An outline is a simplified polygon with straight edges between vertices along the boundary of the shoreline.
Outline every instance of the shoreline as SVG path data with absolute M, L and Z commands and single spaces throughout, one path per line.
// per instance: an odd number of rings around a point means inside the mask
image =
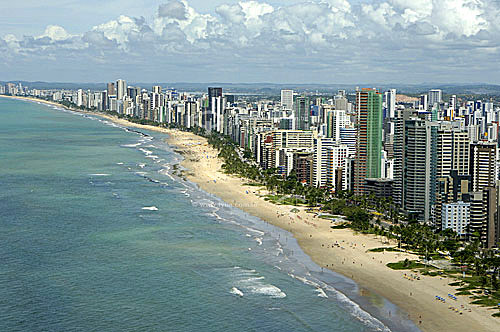
M 385 265 L 389 262 L 396 262 L 406 258 L 415 259 L 416 255 L 392 252 L 368 252 L 369 249 L 386 247 L 377 236 L 356 234 L 351 229 L 330 229 L 330 221 L 316 218 L 301 207 L 299 213 L 292 213 L 293 206 L 275 205 L 259 197 L 259 187 L 245 185 L 242 179 L 220 172 L 221 161 L 217 158 L 217 152 L 207 144 L 205 139 L 192 133 L 146 125 L 137 124 L 105 114 L 69 108 L 57 103 L 28 97 L 2 96 L 8 98 L 31 101 L 64 108 L 71 111 L 99 116 L 128 127 L 133 127 L 169 134 L 168 143 L 182 152 L 184 159 L 181 165 L 186 169 L 185 174 L 188 180 L 198 185 L 201 189 L 214 195 L 231 205 L 293 234 L 302 250 L 319 266 L 341 274 L 351 279 L 360 286 L 360 295 L 369 298 L 371 293 L 382 296 L 409 314 L 409 318 L 423 331 L 497 331 L 500 321 L 491 316 L 489 309 L 470 304 L 468 296 L 459 296 L 457 301 L 442 303 L 435 299 L 436 294 L 444 298 L 449 293 L 455 293 L 457 289 L 448 285 L 451 280 L 435 277 L 419 275 L 420 280 L 407 278 L 404 275 L 415 274 L 408 270 L 392 270 Z M 448 308 L 451 306 L 460 309 L 462 305 L 472 310 L 462 310 L 462 316 Z
M 259 187 L 245 185 L 245 180 L 220 172 L 222 163 L 217 156 L 217 152 L 206 144 L 206 139 L 187 132 L 172 131 L 167 142 L 182 151 L 185 158 L 181 165 L 188 170 L 185 174 L 188 180 L 197 184 L 202 189 L 220 198 L 227 203 L 291 233 L 305 253 L 320 267 L 331 270 L 353 280 L 360 286 L 360 295 L 368 297 L 372 294 L 382 296 L 407 313 L 416 326 L 423 331 L 496 331 L 500 322 L 492 316 L 488 309 L 470 304 L 468 296 L 460 296 L 457 301 L 443 303 L 435 299 L 436 294 L 446 298 L 448 293 L 456 293 L 456 288 L 448 285 L 451 279 L 419 275 L 420 280 L 404 277 L 411 274 L 417 275 L 410 270 L 393 270 L 386 266 L 387 263 L 400 261 L 406 259 L 415 260 L 419 256 L 401 252 L 368 252 L 368 250 L 387 246 L 377 236 L 358 234 L 349 229 L 331 229 L 330 221 L 316 218 L 312 214 L 304 212 L 307 208 L 273 204 L 259 197 Z M 452 311 L 449 306 L 460 309 L 462 305 L 472 311 L 461 310 L 462 314 Z M 299 209 L 300 213 L 291 213 L 293 208 Z M 390 245 L 395 245 L 397 241 L 392 241 Z M 261 189 L 263 195 L 266 189 Z

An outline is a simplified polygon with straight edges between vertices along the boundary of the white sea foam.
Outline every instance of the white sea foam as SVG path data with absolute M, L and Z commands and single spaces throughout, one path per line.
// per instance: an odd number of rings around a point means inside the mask
M 284 253 L 283 249 L 280 242 L 278 240 L 277 244 L 276 251 L 277 249 L 276 256 L 283 255 Z
M 249 231 L 260 235 L 264 235 L 265 233 L 261 231 L 254 229 L 250 227 L 248 227 L 242 226 Z
M 244 296 L 244 293 L 242 291 L 235 287 L 232 287 L 230 291 L 231 294 L 236 295 L 242 297 Z
M 356 303 L 350 299 L 344 294 L 338 290 L 326 284 L 321 285 L 318 283 L 296 275 L 289 273 L 290 276 L 296 279 L 301 281 L 305 284 L 315 287 L 319 297 L 328 297 L 324 289 L 331 293 L 335 294 L 337 300 L 346 304 L 349 309 L 350 313 L 357 319 L 365 324 L 378 331 L 391 332 L 391 330 L 380 321 L 374 317 L 369 313 L 365 311 Z
M 142 163 L 137 165 L 141 168 L 145 168 L 146 166 L 146 164 Z
M 152 155 L 153 153 L 152 151 L 144 149 L 145 148 L 139 148 L 139 150 L 147 155 Z
M 336 296 L 338 300 L 348 305 L 352 315 L 357 319 L 367 325 L 379 331 L 388 332 L 392 331 L 380 321 L 365 311 L 356 303 L 347 297 L 346 295 L 330 286 L 326 286 L 327 290 L 331 291 L 332 288 L 335 292 Z
M 286 294 L 279 288 L 273 285 L 269 284 L 265 284 L 261 285 L 249 286 L 249 290 L 250 289 L 252 293 L 264 295 L 268 296 L 272 298 L 285 298 Z
M 327 298 L 328 298 L 327 294 L 325 292 L 322 288 L 317 288 L 316 291 L 318 293 L 318 297 Z
M 132 144 L 121 145 L 121 147 L 133 148 L 139 146 L 143 144 L 144 143 L 138 142 L 140 143 Z
M 263 242 L 262 243 L 262 238 L 255 238 L 255 241 L 259 244 L 257 245 L 261 246 Z
M 235 279 L 236 279 L 235 284 L 242 292 L 254 294 L 267 296 L 278 299 L 286 297 L 286 293 L 276 286 L 271 284 L 265 283 L 265 277 L 262 276 L 257 272 L 255 270 L 243 269 L 239 267 L 234 267 L 233 272 Z
M 153 206 L 149 207 L 143 207 L 142 210 L 157 211 L 159 210 L 157 207 Z
M 321 285 L 317 283 L 307 279 L 303 277 L 297 276 L 291 273 L 289 273 L 289 276 L 302 282 L 307 285 L 308 285 L 312 286 L 316 288 L 322 288 L 319 286 Z
M 119 163 L 116 164 L 118 165 L 124 165 L 124 163 L 123 162 L 119 162 Z
M 175 178 L 169 173 L 167 169 L 161 169 L 163 170 L 157 171 L 161 174 L 169 177 L 171 180 L 175 181 Z

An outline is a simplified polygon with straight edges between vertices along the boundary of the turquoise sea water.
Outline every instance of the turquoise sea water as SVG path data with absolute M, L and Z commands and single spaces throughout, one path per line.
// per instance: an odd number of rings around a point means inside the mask
M 361 297 L 357 284 L 334 273 L 322 271 L 303 254 L 289 234 L 227 205 L 193 185 L 171 175 L 172 169 L 181 159 L 164 141 L 165 135 L 120 127 L 98 118 L 80 115 L 45 105 L 0 98 L 0 331 L 419 331 L 395 306 L 375 295 Z

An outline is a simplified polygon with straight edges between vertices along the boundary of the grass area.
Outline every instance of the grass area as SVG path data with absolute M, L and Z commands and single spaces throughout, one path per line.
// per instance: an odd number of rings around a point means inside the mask
M 367 250 L 370 252 L 386 252 L 384 251 L 393 252 L 401 252 L 401 250 L 393 247 L 381 247 L 379 248 L 375 248 Z
M 472 303 L 487 307 L 497 307 L 498 303 L 498 300 L 493 299 L 488 296 L 482 296 L 478 297 L 476 296 L 473 298 L 477 299 L 472 302 Z
M 264 200 L 269 201 L 273 203 L 275 203 L 279 201 L 283 196 L 281 195 L 273 195 L 269 194 L 264 196 Z
M 471 293 L 469 292 L 474 291 L 475 287 L 468 285 L 467 286 L 461 287 L 456 290 L 461 291 L 468 292 Z
M 250 182 L 242 184 L 246 186 L 251 186 L 260 187 L 264 186 L 263 184 L 255 182 Z
M 349 228 L 349 225 L 345 223 L 342 224 L 331 226 L 332 229 L 344 229 Z
M 431 253 L 429 256 L 430 260 L 439 260 L 443 259 L 443 256 L 438 253 L 434 252 L 436 253 Z M 414 254 L 421 256 L 425 256 L 426 254 L 425 250 L 416 250 L 418 251 L 413 251 Z
M 304 199 L 300 198 L 295 198 L 284 195 L 266 195 L 264 199 L 264 200 L 272 202 L 273 204 L 282 205 L 288 205 L 303 206 L 307 203 Z
M 408 270 L 420 268 L 424 268 L 426 266 L 425 265 L 416 261 L 410 260 L 404 260 L 406 261 L 401 261 L 394 263 L 388 263 L 387 266 L 392 269 L 397 270 Z
M 455 287 L 460 287 L 457 290 L 456 295 L 468 296 L 473 299 L 472 304 L 478 305 L 489 308 L 494 309 L 500 309 L 499 305 L 500 301 L 500 290 L 494 291 L 487 295 L 485 294 L 485 290 L 492 291 L 488 289 L 484 289 L 482 284 L 481 277 L 472 275 L 468 275 L 466 278 L 451 283 L 448 285 Z M 494 317 L 500 317 L 500 312 L 498 312 L 493 314 Z M 457 274 L 452 277 L 459 278 L 461 276 Z

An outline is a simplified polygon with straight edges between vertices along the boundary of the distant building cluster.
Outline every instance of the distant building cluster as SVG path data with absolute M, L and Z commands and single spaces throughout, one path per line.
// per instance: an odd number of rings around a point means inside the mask
M 374 195 L 392 200 L 408 218 L 429 224 L 438 229 L 452 229 L 460 236 L 466 238 L 474 236 L 486 247 L 494 247 L 500 238 L 499 206 L 500 196 L 498 141 L 500 108 L 488 101 L 459 99 L 454 94 L 445 98 L 441 90 L 431 90 L 410 102 L 398 103 L 396 89 L 380 92 L 374 89 L 357 89 L 353 94 L 341 90 L 331 97 L 298 94 L 291 90 L 283 90 L 276 100 L 241 101 L 236 96 L 223 93 L 222 88 L 210 87 L 206 93 L 198 94 L 181 93 L 154 85 L 151 91 L 127 85 L 124 80 L 108 83 L 105 91 L 30 90 L 20 84 L 8 83 L 0 89 L 0 94 L 27 95 L 48 98 L 60 102 L 70 102 L 79 107 L 112 112 L 165 124 L 175 124 L 186 128 L 199 127 L 229 136 L 243 149 L 250 151 L 262 169 L 271 169 L 285 177 L 294 172 L 303 185 L 329 188 L 332 192 L 349 191 L 357 195 Z

